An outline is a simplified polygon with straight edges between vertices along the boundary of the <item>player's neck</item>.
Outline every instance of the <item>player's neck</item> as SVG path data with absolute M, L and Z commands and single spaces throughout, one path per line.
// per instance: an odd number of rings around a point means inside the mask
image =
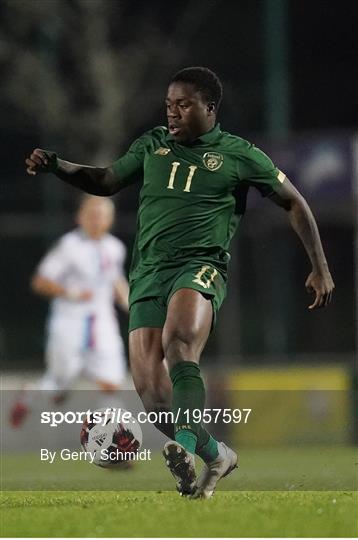
M 99 241 L 107 234 L 105 233 L 95 233 L 87 231 L 83 229 L 81 229 L 84 235 L 90 239 L 91 240 L 95 241 Z

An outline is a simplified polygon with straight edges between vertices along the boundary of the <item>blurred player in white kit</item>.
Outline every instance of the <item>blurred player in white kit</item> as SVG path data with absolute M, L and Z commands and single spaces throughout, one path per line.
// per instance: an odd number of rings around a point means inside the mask
M 46 362 L 47 367 L 43 377 L 30 389 L 53 391 L 55 400 L 59 401 L 80 375 L 85 375 L 96 382 L 96 387 L 105 392 L 111 392 L 119 389 L 126 375 L 125 353 L 114 306 L 115 302 L 128 312 L 128 283 L 124 273 L 124 265 L 126 254 L 126 248 L 120 240 L 109 233 L 114 219 L 115 208 L 111 199 L 92 196 L 86 196 L 80 206 L 77 215 L 78 228 L 62 236 L 56 244 L 42 259 L 30 284 L 34 292 L 51 300 L 51 309 L 47 325 Z M 21 426 L 31 408 L 31 393 L 24 390 L 11 410 L 10 422 L 14 427 Z

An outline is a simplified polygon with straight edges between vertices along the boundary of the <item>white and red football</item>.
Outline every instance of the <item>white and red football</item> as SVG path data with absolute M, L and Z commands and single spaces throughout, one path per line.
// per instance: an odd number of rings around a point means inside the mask
M 93 463 L 99 466 L 109 468 L 123 465 L 125 463 L 136 459 L 136 455 L 142 444 L 142 430 L 137 420 L 127 411 L 123 409 L 109 408 L 103 408 L 92 412 L 88 414 L 82 426 L 80 434 L 80 439 L 83 450 L 90 453 L 93 458 Z

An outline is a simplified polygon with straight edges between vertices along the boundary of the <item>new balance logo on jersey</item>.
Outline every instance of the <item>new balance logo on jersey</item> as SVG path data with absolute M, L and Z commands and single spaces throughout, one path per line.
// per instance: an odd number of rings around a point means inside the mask
M 171 150 L 168 148 L 161 147 L 157 149 L 154 153 L 155 154 L 163 156 L 167 155 Z

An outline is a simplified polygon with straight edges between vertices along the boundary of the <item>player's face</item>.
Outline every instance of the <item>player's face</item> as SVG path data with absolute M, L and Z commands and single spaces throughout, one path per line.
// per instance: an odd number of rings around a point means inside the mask
M 90 237 L 94 239 L 99 239 L 109 231 L 113 223 L 114 213 L 113 209 L 109 202 L 109 201 L 97 199 L 88 199 L 81 206 L 78 213 L 78 222 L 80 226 L 86 233 Z
M 200 92 L 198 92 L 192 84 L 176 82 L 169 85 L 166 101 L 166 106 L 169 132 L 178 143 L 187 144 L 192 142 L 201 135 L 207 132 L 214 126 L 216 116 L 215 105 L 204 100 Z

